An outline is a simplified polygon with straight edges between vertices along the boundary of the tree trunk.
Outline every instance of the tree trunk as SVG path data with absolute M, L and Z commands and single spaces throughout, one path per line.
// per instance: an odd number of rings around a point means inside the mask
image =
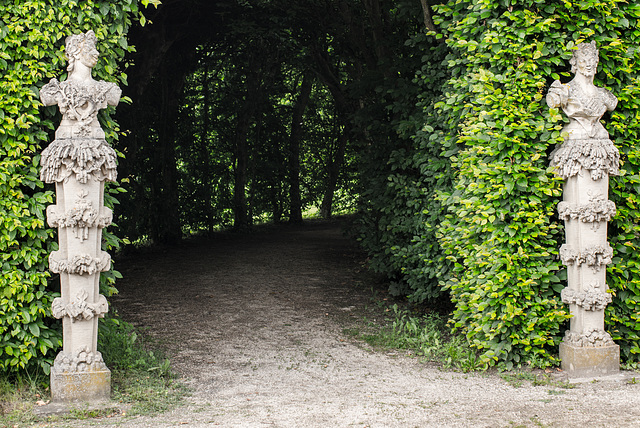
M 320 213 L 323 218 L 327 219 L 331 218 L 332 214 L 333 200 L 339 177 L 340 172 L 344 159 L 347 141 L 347 133 L 346 128 L 342 127 L 343 128 L 338 140 L 337 148 L 335 154 L 330 159 L 328 167 L 328 179 L 327 184 L 321 205 Z
M 300 148 L 303 132 L 302 121 L 305 109 L 309 100 L 312 88 L 312 80 L 307 72 L 303 78 L 298 98 L 294 107 L 292 117 L 291 132 L 289 142 L 289 174 L 290 196 L 290 216 L 289 221 L 292 223 L 302 223 L 302 208 L 300 188 Z
M 424 23 L 426 28 L 430 31 L 432 31 L 437 32 L 438 30 L 434 23 L 432 19 L 431 9 L 429 4 L 427 0 L 421 0 L 421 4 L 422 6 Z
M 158 141 L 156 165 L 160 173 L 156 183 L 155 195 L 153 195 L 154 202 L 157 212 L 157 223 L 153 228 L 153 238 L 158 242 L 174 244 L 180 241 L 182 233 L 179 218 L 179 204 L 175 150 L 176 117 L 179 106 L 180 95 L 184 82 L 184 73 L 179 78 L 165 69 L 160 72 L 163 80 L 161 84 L 161 102 L 158 129 Z
M 262 100 L 262 88 L 263 66 L 260 55 L 264 53 L 260 49 L 255 55 L 251 55 L 246 66 L 246 78 L 244 99 L 238 115 L 235 139 L 235 166 L 234 173 L 235 177 L 234 190 L 234 228 L 241 231 L 248 229 L 252 222 L 252 217 L 246 194 L 246 190 L 249 179 L 250 158 L 249 153 L 249 133 L 251 122 L 256 116 L 256 112 Z
M 234 204 L 234 228 L 237 230 L 245 230 L 249 228 L 248 214 L 248 210 L 246 194 L 248 159 L 248 135 L 252 113 L 249 107 L 246 105 L 238 115 L 238 123 L 236 129 L 235 141 L 234 194 L 233 198 Z
M 203 69 L 202 88 L 202 94 L 203 98 L 202 111 L 201 148 L 201 155 L 203 168 L 202 172 L 203 176 L 202 182 L 205 187 L 203 190 L 204 199 L 203 203 L 207 228 L 209 234 L 213 234 L 214 222 L 212 192 L 211 180 L 210 155 L 208 147 L 208 136 L 210 127 L 209 108 L 210 97 L 209 90 L 209 65 L 205 58 L 205 64 Z

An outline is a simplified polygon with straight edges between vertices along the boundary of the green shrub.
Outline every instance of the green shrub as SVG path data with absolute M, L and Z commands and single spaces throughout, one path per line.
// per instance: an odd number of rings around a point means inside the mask
M 397 80 L 387 79 L 376 91 L 388 94 L 391 100 L 388 108 L 397 118 L 389 124 L 373 124 L 370 133 L 377 143 L 361 154 L 360 162 L 362 186 L 356 236 L 370 256 L 369 268 L 384 275 L 391 280 L 390 292 L 396 296 L 405 296 L 415 303 L 434 303 L 444 295 L 438 283 L 448 275 L 449 265 L 436 239 L 436 228 L 444 210 L 435 196 L 436 190 L 450 186 L 450 179 L 447 173 L 449 160 L 442 155 L 442 118 L 436 115 L 433 108 L 434 100 L 442 96 L 441 88 L 449 76 L 442 61 L 447 52 L 446 45 L 435 42 L 426 35 L 422 29 L 417 29 L 405 43 L 407 49 L 420 53 L 415 55 L 406 55 L 401 76 Z
M 151 413 L 166 411 L 175 406 L 184 396 L 186 389 L 183 385 L 174 381 L 175 377 L 172 373 L 169 360 L 165 358 L 163 353 L 155 347 L 149 345 L 142 334 L 130 324 L 120 319 L 115 315 L 110 315 L 101 320 L 98 335 L 98 349 L 102 354 L 105 364 L 112 370 L 112 399 L 133 404 L 130 414 Z

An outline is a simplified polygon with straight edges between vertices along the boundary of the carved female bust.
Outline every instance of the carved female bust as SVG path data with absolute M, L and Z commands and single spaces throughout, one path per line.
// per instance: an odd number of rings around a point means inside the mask
M 54 78 L 41 89 L 41 99 L 44 105 L 58 105 L 63 116 L 61 126 L 70 125 L 78 125 L 82 128 L 91 127 L 99 127 L 97 116 L 98 111 L 110 105 L 117 105 L 122 91 L 114 83 L 94 80 L 90 74 L 97 62 L 99 54 L 96 48 L 96 37 L 92 30 L 85 34 L 73 35 L 66 39 L 65 55 L 69 62 L 67 69 L 69 73 L 68 79 L 63 82 L 59 82 Z M 83 129 L 85 133 L 89 130 Z
M 600 119 L 606 111 L 612 111 L 617 106 L 617 98 L 608 90 L 595 86 L 593 82 L 598 62 L 598 52 L 594 41 L 588 44 L 580 43 L 570 62 L 575 77 L 567 85 L 555 80 L 547 93 L 547 103 L 550 108 L 561 108 L 571 121 L 562 129 L 567 133 L 564 143 L 552 154 L 552 166 L 556 166 L 558 174 L 565 179 L 579 173 L 582 167 L 590 171 L 592 179 L 597 180 L 606 174 L 618 175 L 619 155 Z
M 77 181 L 85 183 L 90 175 L 99 180 L 105 179 L 114 181 L 116 177 L 116 154 L 104 139 L 105 135 L 97 118 L 98 112 L 109 105 L 114 106 L 119 102 L 121 91 L 115 83 L 94 80 L 90 73 L 96 64 L 99 56 L 96 46 L 97 38 L 92 30 L 84 34 L 76 34 L 66 38 L 65 55 L 69 62 L 67 69 L 69 73 L 67 80 L 60 82 L 54 78 L 40 90 L 40 98 L 45 106 L 58 105 L 63 117 L 59 127 L 56 131 L 56 138 L 42 153 L 42 164 L 41 179 L 46 182 L 60 182 L 75 173 Z

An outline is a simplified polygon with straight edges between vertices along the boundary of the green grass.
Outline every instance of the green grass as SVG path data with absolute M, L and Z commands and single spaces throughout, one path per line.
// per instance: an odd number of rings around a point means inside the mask
M 43 373 L 32 373 L 19 375 L 3 376 L 0 377 L 0 427 L 6 427 L 23 426 L 37 421 L 37 418 L 33 412 L 37 402 L 47 400 L 49 395 L 48 388 L 48 379 Z
M 131 414 L 143 414 L 163 412 L 175 407 L 186 393 L 185 387 L 176 381 L 170 366 L 170 362 L 157 347 L 152 344 L 131 325 L 116 318 L 109 318 L 104 320 L 99 330 L 99 346 L 106 364 L 112 371 L 112 400 L 132 404 Z
M 451 333 L 446 323 L 446 319 L 439 315 L 429 314 L 418 316 L 411 315 L 408 311 L 399 309 L 395 303 L 391 308 L 393 312 L 392 319 L 387 325 L 376 329 L 372 332 L 362 333 L 357 329 L 345 329 L 343 333 L 363 340 L 374 348 L 407 350 L 424 360 L 441 364 L 445 368 L 450 368 L 467 372 L 482 368 L 476 354 L 468 345 L 465 338 Z
M 170 410 L 180 403 L 187 391 L 183 385 L 176 381 L 171 369 L 169 361 L 158 348 L 157 344 L 153 344 L 131 325 L 115 317 L 111 317 L 100 321 L 98 347 L 107 366 L 111 371 L 112 407 L 96 410 L 79 408 L 62 417 L 52 416 L 44 420 L 53 421 L 60 419 L 86 419 L 116 415 L 121 413 L 116 404 L 126 404 L 126 415 L 155 414 Z M 44 419 L 34 414 L 33 409 L 50 399 L 48 376 L 40 373 L 28 373 L 0 378 L 0 427 L 27 426 Z
M 558 388 L 562 390 L 575 388 L 575 385 L 570 383 L 566 380 L 562 380 L 554 379 L 554 377 L 546 373 L 539 373 L 525 369 L 517 371 L 501 372 L 500 377 L 510 385 L 516 388 L 526 385 L 539 386 L 548 386 Z M 563 394 L 557 390 L 549 390 L 554 392 L 549 392 L 549 394 Z

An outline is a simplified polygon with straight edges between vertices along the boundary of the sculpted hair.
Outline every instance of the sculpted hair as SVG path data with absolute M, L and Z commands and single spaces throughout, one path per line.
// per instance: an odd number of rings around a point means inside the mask
M 93 30 L 89 30 L 87 33 L 81 34 L 77 34 L 69 36 L 65 39 L 65 58 L 69 61 L 69 65 L 67 68 L 67 72 L 72 72 L 74 68 L 76 59 L 75 60 L 75 55 L 82 51 L 86 43 L 91 43 L 95 47 L 97 39 Z
M 582 43 L 578 44 L 577 48 L 578 49 L 574 50 L 572 58 L 570 59 L 571 71 L 574 75 L 577 71 L 577 65 L 579 57 L 587 57 L 591 56 L 595 58 L 597 62 L 599 58 L 599 52 L 596 46 L 596 42 L 593 41 L 589 43 Z

